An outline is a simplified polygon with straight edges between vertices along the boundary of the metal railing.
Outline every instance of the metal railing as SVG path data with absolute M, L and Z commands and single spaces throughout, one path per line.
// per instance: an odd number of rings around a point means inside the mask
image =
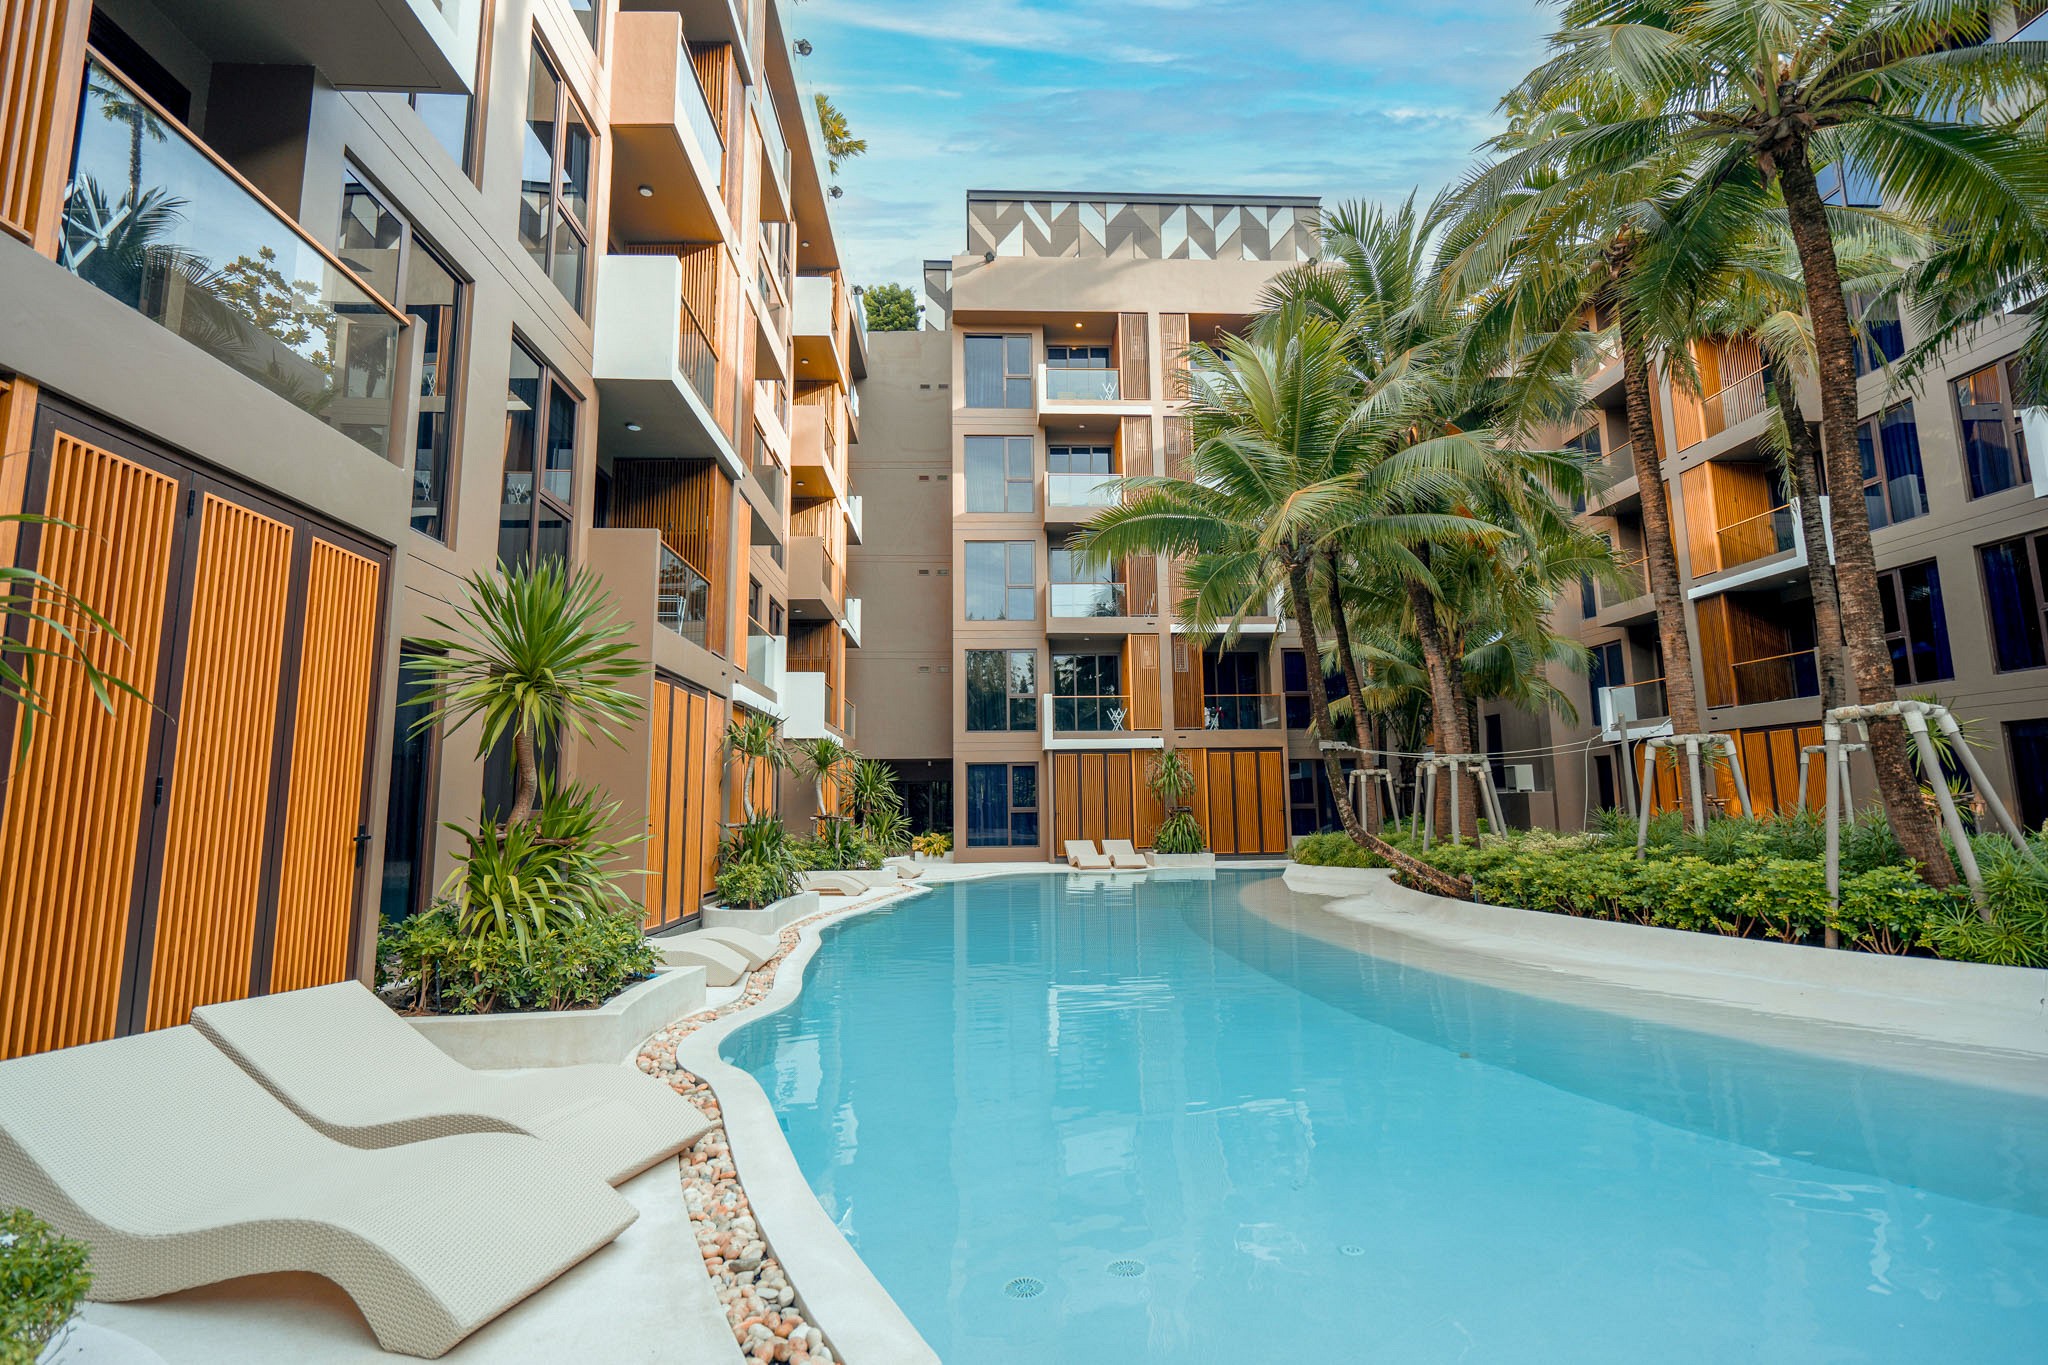
M 710 597 L 709 580 L 665 544 L 661 544 L 657 577 L 657 621 L 665 628 L 701 646 L 705 645 Z
M 678 91 L 678 102 L 682 105 L 685 118 L 703 151 L 712 164 L 713 178 L 721 187 L 724 182 L 725 152 L 725 138 L 698 77 L 686 43 L 681 50 L 678 85 L 688 87 Z
M 1204 693 L 1203 728 L 1210 730 L 1252 730 L 1281 728 L 1285 719 L 1284 697 L 1279 694 L 1212 694 Z
M 1057 618 L 1121 617 L 1126 614 L 1126 594 L 1124 584 L 1115 582 L 1081 584 L 1057 583 L 1048 585 L 1049 616 Z
M 1132 699 L 1126 694 L 1055 694 L 1050 699 L 1053 730 L 1057 733 L 1118 733 L 1136 730 Z
M 1050 402 L 1073 401 L 1120 401 L 1120 372 L 1113 369 L 1064 368 L 1048 366 L 1045 370 L 1045 398 Z
M 679 302 L 679 366 L 692 387 L 706 405 L 716 411 L 719 406 L 717 395 L 717 376 L 718 358 L 707 327 L 698 319 L 686 293 Z
M 1736 704 L 1742 705 L 1819 696 L 1819 686 L 1816 651 L 1809 649 L 1737 662 L 1731 665 Z
M 1114 474 L 1053 472 L 1047 475 L 1047 502 L 1049 506 L 1076 508 L 1099 508 L 1117 505 L 1120 497 L 1119 476 Z
M 1720 569 L 1726 569 L 1791 550 L 1796 543 L 1796 505 L 1788 503 L 1716 530 Z
M 96 57 L 89 58 L 57 255 L 61 266 L 383 458 L 389 458 L 406 377 L 399 373 L 402 316 L 348 267 L 120 74 Z
M 1766 370 L 1759 368 L 1726 383 L 1719 390 L 1703 398 L 1701 405 L 1703 439 L 1711 438 L 1761 413 L 1765 408 L 1765 390 Z
M 1620 586 L 1604 581 L 1599 582 L 1597 594 L 1601 609 L 1610 609 L 1646 596 L 1650 590 L 1647 578 L 1647 556 L 1642 556 L 1621 565 L 1622 580 Z

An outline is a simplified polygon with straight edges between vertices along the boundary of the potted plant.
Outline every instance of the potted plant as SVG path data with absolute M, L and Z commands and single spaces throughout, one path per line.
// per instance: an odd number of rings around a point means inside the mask
M 950 832 L 932 831 L 913 836 L 910 843 L 913 856 L 919 861 L 939 862 L 948 860 L 952 847 L 952 837 Z
M 1152 758 L 1148 766 L 1147 785 L 1165 811 L 1165 816 L 1154 835 L 1152 847 L 1162 865 L 1211 861 L 1213 856 L 1205 853 L 1206 841 L 1204 831 L 1188 800 L 1195 787 L 1195 774 L 1185 758 L 1176 750 L 1164 750 Z

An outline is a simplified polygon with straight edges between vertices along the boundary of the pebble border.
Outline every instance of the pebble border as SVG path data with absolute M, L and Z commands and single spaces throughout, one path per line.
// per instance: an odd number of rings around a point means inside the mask
M 673 1022 L 642 1043 L 634 1062 L 641 1071 L 665 1081 L 711 1119 L 713 1126 L 681 1159 L 682 1189 L 705 1272 L 709 1275 L 742 1359 L 762 1365 L 833 1365 L 840 1360 L 826 1336 L 797 1305 L 795 1290 L 753 1217 L 750 1204 L 736 1172 L 718 1101 L 709 1084 L 676 1064 L 677 1044 L 712 1021 L 757 1006 L 772 989 L 779 966 L 800 941 L 803 928 L 855 908 L 866 910 L 910 891 L 907 887 L 857 907 L 835 906 L 781 929 L 779 951 L 750 974 L 738 999 Z

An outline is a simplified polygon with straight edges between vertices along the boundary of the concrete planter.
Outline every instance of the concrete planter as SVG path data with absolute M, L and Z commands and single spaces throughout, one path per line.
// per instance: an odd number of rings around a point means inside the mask
M 1216 856 L 1212 851 L 1187 854 L 1153 853 L 1152 857 L 1156 866 L 1160 868 L 1203 868 L 1213 870 L 1216 866 Z
M 644 1039 L 668 1023 L 703 1008 L 706 997 L 705 971 L 700 967 L 666 967 L 597 1008 L 569 1011 L 467 1015 L 403 1016 L 415 1029 L 460 1063 L 480 1069 L 534 1068 L 622 1062 L 630 1058 Z
M 803 891 L 760 908 L 739 908 L 713 904 L 705 906 L 702 912 L 702 928 L 735 928 L 771 935 L 777 934 L 787 925 L 817 912 L 820 908 L 819 894 L 814 891 Z

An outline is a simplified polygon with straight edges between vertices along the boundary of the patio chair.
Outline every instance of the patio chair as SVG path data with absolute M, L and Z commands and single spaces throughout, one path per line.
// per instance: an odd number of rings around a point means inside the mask
M 333 1281 L 351 1297 L 383 1349 L 418 1356 L 438 1356 L 614 1238 L 638 1216 L 633 1206 L 588 1171 L 532 1137 L 506 1132 L 472 1133 L 383 1150 L 364 1150 L 335 1141 L 304 1124 L 194 1029 L 176 1028 L 0 1062 L 0 1205 L 20 1205 L 91 1248 L 91 1300 L 138 1300 L 256 1274 L 305 1271 Z M 303 1041 L 323 1064 L 346 1064 L 347 1044 L 330 1048 Z
M 736 928 L 711 928 L 697 931 L 695 937 L 711 942 L 719 943 L 729 947 L 746 959 L 749 970 L 757 969 L 771 958 L 779 954 L 782 947 L 779 937 Z
M 1154 860 L 1150 852 L 1142 853 L 1136 850 L 1131 841 L 1124 839 L 1105 839 L 1101 841 L 1101 849 L 1111 861 L 1113 867 L 1119 870 L 1144 870 L 1154 865 Z
M 846 872 L 806 872 L 801 875 L 802 889 L 832 896 L 859 896 L 871 889 L 865 879 Z
M 730 945 L 706 938 L 701 933 L 690 933 L 673 937 L 653 940 L 653 945 L 670 966 L 699 967 L 705 971 L 707 985 L 720 988 L 734 986 L 751 971 L 752 967 L 746 955 Z
M 1114 867 L 1111 859 L 1098 852 L 1093 840 L 1065 840 L 1064 845 L 1065 855 L 1071 867 L 1084 871 L 1109 871 Z
M 198 1031 L 307 1123 L 337 1141 L 356 1147 L 382 1148 L 460 1133 L 501 1132 L 533 1135 L 615 1186 L 696 1141 L 709 1126 L 699 1110 L 658 1080 L 622 1065 L 582 1065 L 506 1073 L 471 1070 L 446 1054 L 355 981 L 196 1008 L 191 1020 Z

